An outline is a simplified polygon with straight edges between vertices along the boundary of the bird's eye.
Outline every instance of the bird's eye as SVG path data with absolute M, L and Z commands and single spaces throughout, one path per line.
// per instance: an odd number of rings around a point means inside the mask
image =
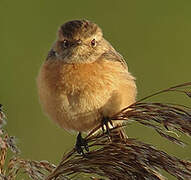
M 66 49 L 67 48 L 69 47 L 69 41 L 68 40 L 64 40 L 61 44 L 62 48 Z
M 94 39 L 92 40 L 91 41 L 91 46 L 94 47 L 96 46 L 96 40 Z

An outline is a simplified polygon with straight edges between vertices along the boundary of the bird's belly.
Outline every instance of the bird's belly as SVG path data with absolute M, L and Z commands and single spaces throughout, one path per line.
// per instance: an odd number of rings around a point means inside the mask
M 90 90 L 82 90 L 81 92 L 79 88 L 76 92 L 58 94 L 56 93 L 44 93 L 40 94 L 40 100 L 45 111 L 50 118 L 54 120 L 57 124 L 63 128 L 68 130 L 81 131 L 87 131 L 92 129 L 99 124 L 103 116 L 110 116 L 119 111 L 121 103 L 121 98 L 119 93 L 115 91 L 110 91 L 106 90 L 98 91 L 97 92 L 95 88 L 91 88 L 94 90 L 88 89 Z
M 70 65 L 64 66 L 60 69 L 54 65 L 50 70 L 50 66 L 42 68 L 38 78 L 39 94 L 40 99 L 42 106 L 44 110 L 48 115 L 52 119 L 65 129 L 69 130 L 82 131 L 88 131 L 92 129 L 99 124 L 103 116 L 111 116 L 116 113 L 121 109 L 129 105 L 135 101 L 136 89 L 133 78 L 125 78 L 129 74 L 123 75 L 125 74 L 117 71 L 110 71 L 107 64 L 107 71 L 103 69 L 104 67 L 102 63 L 101 67 L 95 63 L 93 68 L 89 65 L 74 66 Z

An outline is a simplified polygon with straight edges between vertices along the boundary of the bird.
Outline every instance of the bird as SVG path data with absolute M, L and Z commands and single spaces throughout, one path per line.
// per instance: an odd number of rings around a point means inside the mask
M 51 47 L 45 60 L 42 64 L 39 71 L 37 79 L 37 87 L 40 101 L 43 111 L 55 122 L 62 128 L 68 131 L 73 131 L 78 132 L 76 144 L 76 149 L 79 154 L 84 154 L 82 147 L 84 146 L 87 152 L 89 150 L 86 140 L 82 137 L 81 133 L 85 132 L 89 132 L 97 126 L 101 124 L 105 124 L 108 130 L 108 122 L 115 127 L 123 122 L 117 121 L 110 122 L 109 119 L 115 114 L 124 108 L 134 103 L 136 99 L 137 90 L 135 80 L 135 78 L 128 70 L 127 62 L 123 58 L 104 37 L 102 30 L 98 25 L 91 21 L 82 19 L 83 20 L 72 20 L 65 23 L 59 27 L 56 40 Z

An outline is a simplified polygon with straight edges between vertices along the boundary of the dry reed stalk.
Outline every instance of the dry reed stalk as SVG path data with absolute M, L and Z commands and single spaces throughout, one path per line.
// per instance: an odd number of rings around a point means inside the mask
M 87 153 L 85 158 L 77 154 L 74 149 L 66 155 L 54 171 L 54 172 L 50 174 L 46 180 L 60 180 L 63 178 L 59 176 L 61 175 L 70 178 L 73 176 L 73 179 L 77 179 L 84 178 L 88 174 L 95 175 L 109 179 L 113 180 L 120 179 L 133 179 L 138 179 L 161 180 L 165 179 L 160 173 L 160 168 L 166 171 L 172 175 L 180 179 L 191 179 L 191 162 L 181 160 L 175 157 L 171 156 L 164 152 L 156 149 L 150 145 L 136 140 L 131 138 L 122 141 L 119 137 L 118 131 L 114 131 L 119 127 L 117 127 L 110 130 L 114 140 L 112 141 L 109 140 L 106 134 L 102 134 L 102 133 L 91 136 L 87 139 L 91 147 L 97 148 Z M 81 173 L 85 176 L 78 176 L 78 173 Z

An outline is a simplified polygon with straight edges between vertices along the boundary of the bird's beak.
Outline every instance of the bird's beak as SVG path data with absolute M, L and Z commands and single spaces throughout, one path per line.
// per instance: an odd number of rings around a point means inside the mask
M 80 39 L 76 41 L 76 45 L 78 45 L 82 44 L 82 41 Z
M 79 38 L 79 40 L 76 40 L 72 42 L 71 46 L 75 48 L 76 47 L 82 44 L 82 42 Z

